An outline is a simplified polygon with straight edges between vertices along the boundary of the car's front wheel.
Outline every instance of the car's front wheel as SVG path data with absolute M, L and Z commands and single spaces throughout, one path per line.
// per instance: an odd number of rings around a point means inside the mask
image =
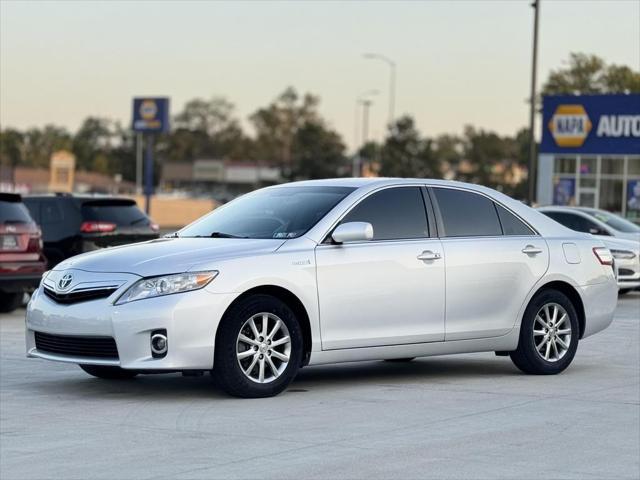
M 546 375 L 560 373 L 570 365 L 576 353 L 579 337 L 579 327 L 577 314 L 573 305 L 566 295 L 558 291 L 552 290 L 545 290 L 534 297 L 525 311 L 522 321 L 518 349 L 510 353 L 511 359 L 517 367 L 525 373 Z
M 277 298 L 259 293 L 241 300 L 230 308 L 223 317 L 217 333 L 213 375 L 219 385 L 229 394 L 240 397 L 253 398 L 273 396 L 284 390 L 294 378 L 300 366 L 303 353 L 303 341 L 301 329 L 295 314 L 288 305 Z
M 134 378 L 137 374 L 137 372 L 123 369 L 119 367 L 110 366 L 88 365 L 79 364 L 81 369 L 92 376 L 104 379 L 116 379 L 120 380 Z

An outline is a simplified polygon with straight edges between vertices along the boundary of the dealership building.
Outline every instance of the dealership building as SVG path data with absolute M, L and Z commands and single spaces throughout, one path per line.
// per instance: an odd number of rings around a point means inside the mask
M 541 205 L 569 205 L 599 208 L 620 214 L 633 221 L 640 222 L 640 94 L 616 94 L 612 95 L 577 95 L 547 96 L 543 98 L 542 138 L 539 150 L 537 176 L 537 203 Z

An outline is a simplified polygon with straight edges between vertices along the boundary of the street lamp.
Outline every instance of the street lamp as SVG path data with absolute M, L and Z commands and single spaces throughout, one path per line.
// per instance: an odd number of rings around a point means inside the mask
M 355 153 L 352 162 L 352 177 L 359 177 L 361 173 L 361 160 L 358 145 L 365 146 L 368 139 L 369 111 L 372 102 L 371 97 L 379 94 L 379 90 L 368 90 L 357 97 L 355 105 L 355 117 L 354 140 Z M 362 127 L 360 143 L 358 141 L 358 127 L 359 113 L 358 109 L 361 104 L 363 108 L 362 117 Z
M 389 100 L 388 123 L 390 124 L 393 122 L 395 113 L 396 77 L 396 63 L 389 58 L 381 54 L 375 53 L 366 53 L 362 56 L 367 59 L 380 60 L 387 64 L 390 68 L 389 93 Z
M 532 49 L 532 62 L 530 99 L 529 138 L 530 143 L 529 147 L 528 170 L 528 180 L 527 178 L 528 187 L 527 198 L 529 205 L 533 205 L 536 197 L 535 190 L 536 161 L 535 157 L 536 153 L 535 134 L 535 121 L 537 66 L 538 26 L 539 22 L 540 0 L 534 0 L 531 6 L 534 10 L 533 46 Z

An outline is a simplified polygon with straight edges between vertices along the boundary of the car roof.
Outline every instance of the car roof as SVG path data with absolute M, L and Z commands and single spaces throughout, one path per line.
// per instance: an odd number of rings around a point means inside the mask
M 26 199 L 42 199 L 63 198 L 76 200 L 81 202 L 86 201 L 113 200 L 132 202 L 136 202 L 134 200 L 128 197 L 111 195 L 95 194 L 84 194 L 62 193 L 45 193 L 41 194 L 30 194 L 22 197 Z
M 485 190 L 492 190 L 479 185 L 456 181 L 436 179 L 424 178 L 374 177 L 348 177 L 346 178 L 339 178 L 315 180 L 305 180 L 276 185 L 274 187 L 318 186 L 329 186 L 358 188 L 369 187 L 378 187 L 390 185 L 415 184 L 417 183 L 436 186 L 441 186 L 464 187 L 480 191 Z

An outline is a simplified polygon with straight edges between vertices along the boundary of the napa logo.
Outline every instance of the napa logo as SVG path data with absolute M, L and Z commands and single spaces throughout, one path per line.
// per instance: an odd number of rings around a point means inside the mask
M 557 145 L 561 147 L 581 147 L 583 144 L 592 128 L 592 124 L 583 106 L 578 104 L 570 105 L 559 105 L 556 109 L 548 125 L 548 127 Z
M 155 119 L 158 109 L 155 101 L 151 99 L 146 99 L 141 102 L 139 110 L 140 115 L 143 119 L 147 120 L 151 120 Z

